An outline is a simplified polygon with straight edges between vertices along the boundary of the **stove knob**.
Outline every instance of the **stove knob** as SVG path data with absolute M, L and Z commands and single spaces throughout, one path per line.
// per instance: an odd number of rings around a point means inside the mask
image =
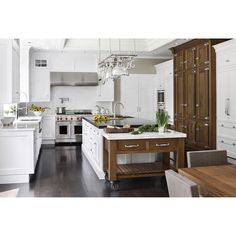
M 66 120 L 68 120 L 67 116 L 65 119 Z
M 73 120 L 72 116 L 71 119 L 72 120 Z
M 77 120 L 80 120 L 79 116 L 78 118 L 77 116 Z
M 62 121 L 62 118 L 59 119 Z

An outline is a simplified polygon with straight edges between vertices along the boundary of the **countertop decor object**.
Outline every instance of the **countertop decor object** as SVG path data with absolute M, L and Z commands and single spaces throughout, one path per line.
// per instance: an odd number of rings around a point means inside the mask
M 167 112 L 165 111 L 160 111 L 156 113 L 156 120 L 158 127 L 158 132 L 161 133 L 165 132 L 168 126 L 169 118 L 169 116 Z
M 50 109 L 48 107 L 44 107 L 38 106 L 34 104 L 32 104 L 28 109 L 29 111 L 33 112 L 35 116 L 41 116 L 43 112 L 45 112 L 46 109 Z
M 0 119 L 0 120 L 3 126 L 9 126 L 13 125 L 13 123 L 15 119 L 15 117 L 3 117 L 1 118 Z

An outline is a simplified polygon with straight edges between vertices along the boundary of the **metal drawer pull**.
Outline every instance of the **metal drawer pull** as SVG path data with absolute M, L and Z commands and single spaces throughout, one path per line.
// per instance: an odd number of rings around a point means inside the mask
M 156 144 L 156 147 L 165 147 L 170 146 L 170 143 L 166 143 L 162 144 Z
M 130 145 L 125 145 L 126 148 L 130 148 L 139 147 L 141 145 L 137 144 L 132 144 Z

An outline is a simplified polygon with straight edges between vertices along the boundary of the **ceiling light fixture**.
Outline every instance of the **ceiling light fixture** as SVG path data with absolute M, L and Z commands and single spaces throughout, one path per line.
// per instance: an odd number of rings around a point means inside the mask
M 101 76 L 102 74 L 102 80 L 104 84 L 108 79 L 118 79 L 122 76 L 128 76 L 129 74 L 129 70 L 134 68 L 135 67 L 134 63 L 134 59 L 137 55 L 136 54 L 136 50 L 135 39 L 133 40 L 134 48 L 134 54 L 122 54 L 121 49 L 121 41 L 119 38 L 119 53 L 117 54 L 112 54 L 111 51 L 111 40 L 109 40 L 110 50 L 110 56 L 109 56 L 101 61 L 100 59 L 98 65 L 99 71 L 102 71 Z

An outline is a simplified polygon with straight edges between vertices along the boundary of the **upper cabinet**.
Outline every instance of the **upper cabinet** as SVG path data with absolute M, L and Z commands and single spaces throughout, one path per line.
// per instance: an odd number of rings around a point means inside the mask
M 195 39 L 173 48 L 172 49 L 174 60 L 174 122 L 176 130 L 187 133 L 186 146 L 187 151 L 188 150 L 215 149 L 216 143 L 216 80 L 215 75 L 216 71 L 215 64 L 215 53 L 212 46 L 226 40 L 222 39 Z
M 165 109 L 168 113 L 170 116 L 170 121 L 172 124 L 173 120 L 173 92 L 174 94 L 173 87 L 174 80 L 173 71 L 173 60 L 171 60 L 158 64 L 155 66 L 157 75 L 156 76 L 156 86 L 157 90 L 164 90 L 165 92 Z
M 51 64 L 50 67 L 50 71 L 55 72 L 73 72 L 75 67 L 74 58 L 71 54 L 67 53 L 60 52 L 56 52 L 54 53 L 50 53 Z
M 96 101 L 114 101 L 114 81 L 112 79 L 108 79 L 105 83 L 102 83 L 100 80 L 97 88 L 97 97 Z
M 20 67 L 19 46 L 15 40 L 11 39 L 1 39 L 0 42 L 0 103 L 12 103 L 19 102 L 20 96 Z
M 50 62 L 51 60 L 50 67 L 50 71 L 53 72 L 96 72 L 97 70 L 97 56 L 94 54 L 86 54 L 66 52 L 53 52 L 51 53 L 50 54 Z
M 50 62 L 49 58 L 50 58 L 48 53 L 40 52 L 35 51 L 31 53 L 30 68 L 30 87 L 29 85 L 30 91 L 30 102 L 46 102 L 50 101 Z

